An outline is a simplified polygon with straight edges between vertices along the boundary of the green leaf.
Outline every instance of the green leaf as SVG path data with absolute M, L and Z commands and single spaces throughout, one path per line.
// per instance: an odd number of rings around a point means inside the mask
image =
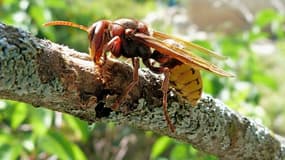
M 9 134 L 2 131 L 0 131 L 0 144 L 11 143 L 12 143 L 13 139 L 14 140 L 13 136 L 12 136 Z
M 70 146 L 72 147 L 71 148 L 74 154 L 74 159 L 77 160 L 87 160 L 87 158 L 84 153 L 85 152 L 81 152 L 83 151 L 76 145 L 74 144 Z
M 3 2 L 2 3 L 6 5 L 10 5 L 14 3 L 17 3 L 17 0 L 3 0 Z
M 53 155 L 59 156 L 57 157 L 60 159 L 78 159 L 83 160 L 87 159 L 83 153 L 79 148 L 79 147 L 72 143 L 67 140 L 63 135 L 56 132 L 50 131 L 44 136 L 40 137 L 39 141 L 38 142 L 40 148 L 45 151 Z
M 13 154 L 13 150 L 12 146 L 11 146 L 7 144 L 4 144 L 0 145 L 0 159 L 7 159 L 11 160 L 16 159 L 15 155 Z
M 70 147 L 68 144 L 63 144 L 68 142 L 66 142 L 66 141 L 62 135 L 50 132 L 44 136 L 40 137 L 38 143 L 40 148 L 46 152 L 58 156 L 59 159 L 72 159 L 71 153 L 66 150 L 69 150 L 65 148 Z
M 190 156 L 196 157 L 198 152 L 197 150 L 190 145 L 189 146 L 189 152 Z
M 264 10 L 258 13 L 257 13 L 255 21 L 255 24 L 260 27 L 263 27 L 270 24 L 271 22 L 272 24 L 272 21 L 278 17 L 278 13 L 275 10 L 271 9 L 266 9 L 268 10 Z
M 40 26 L 46 22 L 46 18 L 48 13 L 46 10 L 47 9 L 38 5 L 34 5 L 30 7 L 29 12 L 29 13 L 34 20 L 38 26 Z
M 28 105 L 24 103 L 19 103 L 21 102 L 17 103 L 15 107 L 13 107 L 13 112 L 11 116 L 11 127 L 14 129 L 18 128 L 18 127 L 25 119 L 27 117 Z
M 45 2 L 47 6 L 54 8 L 64 9 L 64 7 L 66 7 L 65 1 L 59 0 L 61 1 L 50 0 L 46 0 Z
M 88 125 L 87 123 L 77 118 L 67 114 L 64 114 L 63 117 L 66 122 L 70 128 L 71 127 L 73 130 L 73 134 L 81 140 L 85 142 L 86 142 L 89 136 L 89 132 Z
M 234 36 L 230 37 L 224 37 L 220 40 L 220 44 L 222 55 L 227 56 L 232 59 L 237 59 L 239 58 L 239 54 L 237 53 L 241 52 L 239 51 L 247 47 L 247 43 L 246 45 L 245 40 L 242 39 L 242 37 L 237 36 Z
M 33 130 L 36 134 L 41 135 L 45 134 L 50 127 L 52 123 L 53 116 L 53 112 L 49 110 L 41 108 L 32 108 L 30 112 L 31 112 L 30 119 L 29 118 L 31 126 L 32 124 Z
M 264 74 L 253 74 L 252 77 L 254 83 L 264 85 L 269 87 L 274 90 L 278 89 L 278 85 L 276 81 L 272 76 Z
M 188 148 L 186 145 L 179 144 L 175 146 L 172 150 L 170 154 L 171 159 L 176 160 L 185 160 L 189 159 Z
M 150 157 L 152 158 L 150 159 L 155 159 L 164 152 L 171 143 L 172 142 L 170 138 L 163 136 L 164 137 L 159 137 L 161 138 L 157 139 L 153 146 Z
M 13 160 L 18 158 L 22 150 L 22 146 L 18 144 L 20 144 L 17 139 L 9 134 L 4 133 L 0 133 L 0 159 L 7 160 L 5 159 Z

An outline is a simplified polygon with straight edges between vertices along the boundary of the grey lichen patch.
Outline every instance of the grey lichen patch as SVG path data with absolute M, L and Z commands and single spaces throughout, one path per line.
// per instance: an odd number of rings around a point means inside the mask
M 222 129 L 219 125 L 221 120 L 217 122 L 215 121 L 209 121 L 214 115 L 214 110 L 210 110 L 209 106 L 199 106 L 195 108 L 191 107 L 189 104 L 181 105 L 175 101 L 169 104 L 168 109 L 168 113 L 170 117 L 171 121 L 175 126 L 176 130 L 174 135 L 178 136 L 181 135 L 188 135 L 189 141 L 192 141 L 194 138 L 204 136 L 205 143 L 213 138 L 218 137 Z M 119 124 L 123 124 L 122 123 L 141 128 L 149 130 L 155 130 L 161 133 L 164 133 L 169 131 L 165 116 L 163 112 L 163 108 L 161 105 L 162 99 L 159 105 L 151 105 L 144 99 L 140 99 L 137 107 L 132 111 L 126 114 L 119 112 L 112 112 L 106 120 L 115 122 Z M 208 132 L 215 133 L 211 136 L 207 135 Z M 202 127 L 206 125 L 210 128 Z M 229 145 L 229 141 L 225 146 Z M 206 103 L 212 103 L 211 101 Z M 203 105 L 202 101 L 200 105 Z
M 269 130 L 265 128 L 253 121 L 250 121 L 246 119 L 243 119 L 243 121 L 246 121 L 247 126 L 245 129 L 244 141 L 249 142 L 243 146 L 245 150 L 247 150 L 248 151 L 246 157 L 251 156 L 250 153 L 258 152 L 258 153 L 261 157 L 268 156 L 266 155 L 268 152 L 272 152 L 276 151 L 277 148 L 279 148 L 279 144 L 277 143 L 273 144 L 274 140 Z M 259 148 L 263 148 L 263 150 L 259 150 L 259 151 L 256 150 L 256 146 L 259 146 Z M 270 148 L 269 145 L 269 144 L 271 144 Z M 255 127 L 258 126 L 260 127 Z
M 202 98 L 197 107 L 191 107 L 189 104 L 181 105 L 177 102 L 173 102 L 169 104 L 168 108 L 168 112 L 172 122 L 175 125 L 176 129 L 175 133 L 170 133 L 163 113 L 163 108 L 159 106 L 148 105 L 144 98 L 139 100 L 139 104 L 135 110 L 127 114 L 124 114 L 120 112 L 112 112 L 108 118 L 110 120 L 119 124 L 126 124 L 137 127 L 149 130 L 154 130 L 160 133 L 167 133 L 171 136 L 178 137 L 191 143 L 198 147 L 201 146 L 207 150 L 212 150 L 215 148 L 223 149 L 220 152 L 228 150 L 233 144 L 234 138 L 227 132 L 231 132 L 231 129 L 228 130 L 224 128 L 230 128 L 232 122 L 230 117 L 231 117 L 235 114 L 230 111 L 225 107 L 215 107 L 217 101 L 213 101 L 213 98 L 207 96 Z
M 121 124 L 125 124 L 136 127 L 137 128 L 148 129 L 146 130 L 161 128 L 161 129 L 166 128 L 167 130 L 167 125 L 165 119 L 164 121 L 163 111 L 162 113 L 160 109 L 153 108 L 152 110 L 149 106 L 147 106 L 145 99 L 139 99 L 136 109 L 126 114 L 121 112 L 117 112 L 113 111 L 109 116 L 110 117 L 100 119 L 100 121 L 109 121 L 114 122 L 118 125 Z
M 225 129 L 231 122 L 229 121 L 231 116 L 235 115 L 226 109 L 227 108 L 222 106 L 220 107 L 215 107 L 218 101 L 213 101 L 213 98 L 207 96 L 202 98 L 197 107 L 191 108 L 186 109 L 188 110 L 180 110 L 185 113 L 180 114 L 185 116 L 179 122 L 179 130 L 177 129 L 178 134 L 182 135 L 186 135 L 188 141 L 198 147 L 201 146 L 207 150 L 213 150 L 217 148 L 224 150 L 226 150 L 230 147 L 231 143 L 231 138 Z
M 0 91 L 7 90 L 20 96 L 24 96 L 30 94 L 36 93 L 39 95 L 48 95 L 52 93 L 52 90 L 63 91 L 62 85 L 60 84 L 59 80 L 55 79 L 47 84 L 43 84 L 39 77 L 38 70 L 38 64 L 36 60 L 39 53 L 38 50 L 38 46 L 34 42 L 34 38 L 30 34 L 25 31 L 11 27 L 2 25 L 0 27 L 0 83 Z

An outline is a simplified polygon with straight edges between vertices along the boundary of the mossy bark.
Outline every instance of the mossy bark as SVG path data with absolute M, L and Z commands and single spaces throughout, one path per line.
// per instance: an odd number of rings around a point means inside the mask
M 112 60 L 108 60 L 102 68 L 96 67 L 90 59 L 88 55 L 51 42 L 46 40 L 41 40 L 22 30 L 0 23 L 0 98 L 20 101 L 58 111 L 68 113 L 90 123 L 99 122 L 113 122 L 120 124 L 128 125 L 145 130 L 149 130 L 191 144 L 198 149 L 215 155 L 222 159 L 285 159 L 285 142 L 266 128 L 245 117 L 238 114 L 231 110 L 221 102 L 209 96 L 203 96 L 196 107 L 192 107 L 188 104 L 181 100 L 173 90 L 169 96 L 169 105 L 168 109 L 170 117 L 176 128 L 175 132 L 169 131 L 163 113 L 161 105 L 162 94 L 160 89 L 161 81 L 161 77 L 153 74 L 146 69 L 140 70 L 140 77 L 139 84 L 133 89 L 128 97 L 118 111 L 112 111 L 109 107 L 122 92 L 132 79 L 132 68 L 128 65 L 124 63 Z

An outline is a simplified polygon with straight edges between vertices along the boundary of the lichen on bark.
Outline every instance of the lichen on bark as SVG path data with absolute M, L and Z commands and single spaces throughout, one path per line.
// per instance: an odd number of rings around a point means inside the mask
M 283 139 L 273 133 L 265 127 L 233 111 L 220 101 L 208 95 L 203 96 L 196 107 L 191 107 L 185 102 L 172 90 L 169 96 L 169 101 L 168 110 L 170 117 L 176 128 L 176 132 L 170 132 L 164 118 L 161 100 L 162 94 L 160 88 L 162 78 L 158 76 L 146 69 L 140 70 L 140 78 L 139 83 L 132 91 L 125 102 L 121 106 L 119 111 L 113 111 L 107 106 L 113 103 L 114 98 L 119 96 L 132 79 L 132 68 L 128 65 L 124 63 L 116 61 L 109 61 L 101 68 L 96 67 L 90 59 L 88 55 L 48 41 L 39 39 L 26 32 L 11 26 L 7 26 L 0 23 L 0 98 L 22 101 L 36 106 L 40 106 L 57 111 L 68 113 L 91 123 L 96 122 L 113 122 L 117 124 L 121 124 L 128 125 L 145 130 L 149 130 L 191 144 L 198 149 L 215 155 L 222 159 L 284 159 L 285 155 L 285 143 Z

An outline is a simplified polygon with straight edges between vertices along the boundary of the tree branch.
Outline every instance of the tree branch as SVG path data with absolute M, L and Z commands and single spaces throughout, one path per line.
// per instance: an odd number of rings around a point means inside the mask
M 119 111 L 115 112 L 108 108 L 122 92 L 132 79 L 132 68 L 128 65 L 124 63 L 110 60 L 101 68 L 96 67 L 90 59 L 88 55 L 48 41 L 39 39 L 22 30 L 9 26 L 0 23 L 0 98 L 20 101 L 28 103 L 34 106 L 43 106 L 52 110 L 68 113 L 91 123 L 96 122 L 113 122 L 120 124 L 128 125 L 145 130 L 149 130 L 191 144 L 198 149 L 215 155 L 222 159 L 284 159 L 285 155 L 285 140 L 273 134 L 266 128 L 234 112 L 228 108 L 221 102 L 209 96 L 203 96 L 199 102 L 197 107 L 193 108 L 186 104 L 172 91 L 173 95 L 169 97 L 169 114 L 176 128 L 176 133 L 170 132 L 165 121 L 161 104 L 162 94 L 160 90 L 161 78 L 153 74 L 147 70 L 140 70 L 140 80 L 138 85 L 134 88 L 125 102 L 121 106 Z

